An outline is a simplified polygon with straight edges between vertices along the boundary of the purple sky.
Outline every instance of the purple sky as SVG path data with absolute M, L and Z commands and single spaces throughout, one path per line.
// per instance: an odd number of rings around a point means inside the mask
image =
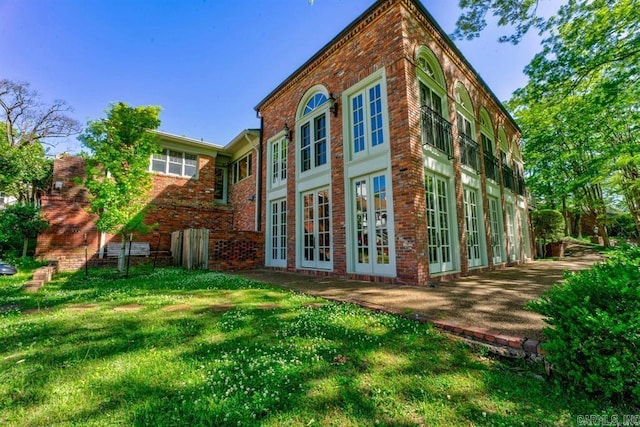
M 0 0 L 0 78 L 29 82 L 41 95 L 43 100 L 64 99 L 75 109 L 73 116 L 84 125 L 89 120 L 101 118 L 111 102 L 123 101 L 133 105 L 161 105 L 161 130 L 222 145 L 226 144 L 243 129 L 259 126 L 253 107 L 290 74 L 370 6 L 374 0 L 315 0 L 312 6 L 306 0 L 145 0 Z M 505 32 L 491 27 L 480 38 L 471 42 L 455 42 L 500 100 L 507 100 L 513 91 L 527 82 L 521 70 L 539 49 L 539 37 L 530 34 L 518 47 L 497 43 L 497 37 Z M 451 34 L 459 11 L 456 0 L 421 0 L 445 31 Z M 60 142 L 53 152 L 78 152 L 81 147 L 74 137 Z M 552 8 L 555 0 L 542 0 L 542 7 Z

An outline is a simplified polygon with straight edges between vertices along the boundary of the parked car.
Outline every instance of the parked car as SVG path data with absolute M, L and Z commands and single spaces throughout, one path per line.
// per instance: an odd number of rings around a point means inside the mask
M 17 268 L 11 265 L 4 262 L 5 261 L 0 260 L 0 275 L 13 275 L 17 273 Z

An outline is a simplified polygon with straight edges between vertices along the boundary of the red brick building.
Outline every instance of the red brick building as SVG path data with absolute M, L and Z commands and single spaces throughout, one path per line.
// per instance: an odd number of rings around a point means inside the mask
M 256 220 L 258 208 L 256 201 L 257 165 L 255 161 L 259 139 L 259 130 L 245 130 L 224 147 L 162 132 L 156 132 L 162 152 L 149 158 L 149 170 L 153 175 L 153 184 L 149 196 L 150 209 L 145 221 L 149 224 L 159 224 L 152 234 L 134 236 L 134 242 L 148 243 L 152 257 L 157 252 L 166 258 L 170 253 L 172 232 L 192 228 L 205 228 L 211 230 L 209 264 L 213 268 L 231 268 L 254 267 L 263 263 L 263 234 L 256 232 Z M 86 244 L 90 262 L 94 264 L 109 263 L 107 248 L 110 242 L 119 242 L 119 237 L 97 232 L 95 225 L 96 216 L 89 213 L 88 192 L 81 184 L 85 174 L 85 161 L 82 157 L 62 156 L 55 159 L 52 188 L 42 199 L 42 211 L 51 226 L 38 237 L 36 256 L 45 259 L 58 261 L 61 268 L 70 270 L 82 267 L 85 261 L 84 250 Z M 225 249 L 213 251 L 215 247 Z
M 255 106 L 262 119 L 260 190 L 260 221 L 265 232 L 265 265 L 294 271 L 416 284 L 525 261 L 532 256 L 529 221 L 519 145 L 520 130 L 500 102 L 418 0 L 379 0 Z

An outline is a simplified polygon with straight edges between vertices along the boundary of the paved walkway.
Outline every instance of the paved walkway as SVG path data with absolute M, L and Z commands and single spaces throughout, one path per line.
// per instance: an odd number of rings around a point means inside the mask
M 519 337 L 522 344 L 525 338 L 539 341 L 543 339 L 542 330 L 544 323 L 541 316 L 524 308 L 525 304 L 534 299 L 563 278 L 564 271 L 574 271 L 587 268 L 600 259 L 599 255 L 578 248 L 573 250 L 564 259 L 539 261 L 440 283 L 435 288 L 384 284 L 272 271 L 267 269 L 254 270 L 236 273 L 242 276 L 333 300 L 348 301 L 374 308 L 382 308 L 434 322 L 442 328 L 443 324 L 458 325 L 473 331 L 479 327 L 486 331 L 490 330 L 494 336 L 500 334 L 512 337 Z

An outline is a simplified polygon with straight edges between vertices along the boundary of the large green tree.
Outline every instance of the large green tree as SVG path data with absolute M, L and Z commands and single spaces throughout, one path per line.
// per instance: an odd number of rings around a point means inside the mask
M 91 195 L 91 211 L 99 216 L 96 226 L 99 231 L 119 235 L 122 241 L 121 252 L 118 265 L 121 272 L 124 267 L 124 261 L 126 238 L 129 233 L 136 232 L 142 233 L 150 231 L 151 226 L 143 222 L 148 208 L 148 191 L 151 185 L 151 177 L 148 170 L 150 156 L 159 149 L 156 143 L 156 135 L 150 132 L 160 125 L 160 108 L 155 106 L 131 107 L 124 103 L 120 102 L 112 105 L 104 119 L 89 122 L 85 132 L 80 136 L 80 140 L 92 153 L 89 162 L 86 185 Z
M 536 196 L 552 205 L 569 200 L 573 205 L 597 215 L 606 241 L 606 214 L 612 204 L 608 201 L 617 194 L 622 196 L 640 231 L 640 184 L 638 172 L 640 146 L 637 138 L 640 70 L 640 0 L 570 0 L 560 6 L 557 14 L 545 19 L 537 14 L 538 0 L 459 0 L 464 11 L 458 22 L 457 37 L 475 38 L 486 25 L 485 16 L 490 12 L 498 18 L 498 25 L 512 26 L 513 32 L 500 40 L 518 43 L 526 32 L 535 28 L 543 38 L 540 51 L 525 69 L 529 79 L 527 85 L 514 93 L 510 106 L 522 128 L 526 167 L 529 178 L 527 182 Z

